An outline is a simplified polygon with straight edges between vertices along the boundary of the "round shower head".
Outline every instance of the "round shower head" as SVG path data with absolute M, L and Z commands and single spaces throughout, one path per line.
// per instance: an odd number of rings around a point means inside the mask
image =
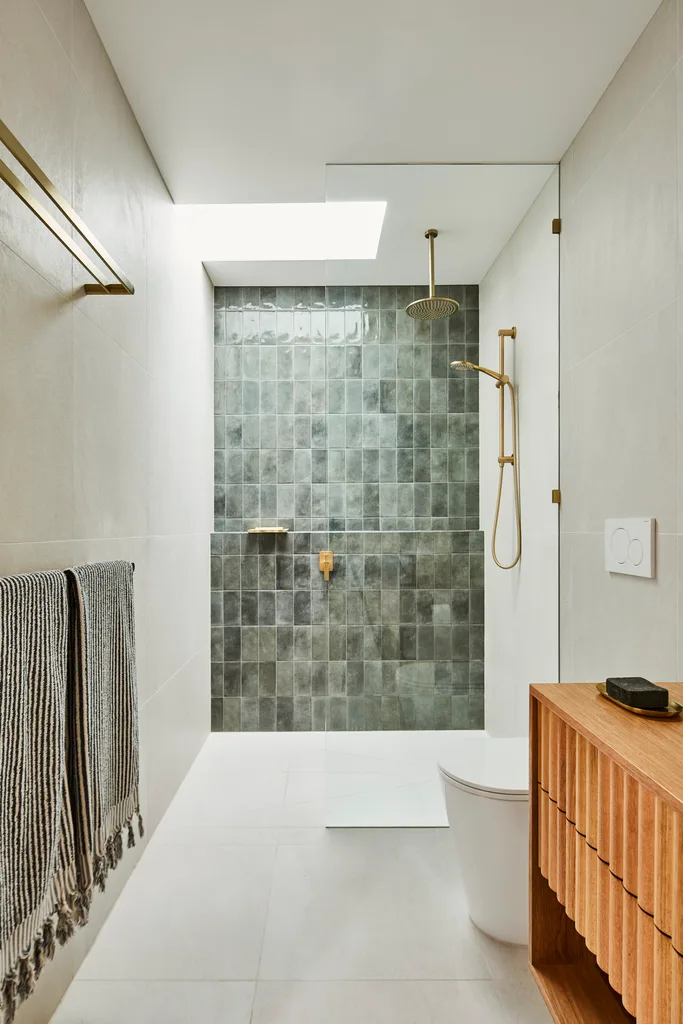
M 429 229 L 424 233 L 429 243 L 429 260 L 430 292 L 429 296 L 412 302 L 406 307 L 406 313 L 413 318 L 421 320 L 436 320 L 452 316 L 460 310 L 458 302 L 450 298 L 436 296 L 434 280 L 434 240 L 438 235 L 438 231 L 434 229 Z
M 458 360 L 450 363 L 450 367 L 457 370 L 471 370 L 473 371 L 477 369 L 475 365 L 467 361 L 462 360 Z
M 406 313 L 415 319 L 424 320 L 436 320 L 451 316 L 458 312 L 459 308 L 458 302 L 452 299 L 445 297 L 429 296 L 412 302 L 406 308 Z

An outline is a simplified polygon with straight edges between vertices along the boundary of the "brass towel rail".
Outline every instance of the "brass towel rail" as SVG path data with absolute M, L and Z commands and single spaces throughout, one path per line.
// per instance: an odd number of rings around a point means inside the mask
M 117 283 L 108 282 L 105 275 L 74 241 L 41 203 L 25 186 L 4 161 L 0 159 L 0 177 L 31 210 L 95 280 L 98 284 L 88 284 L 84 286 L 86 294 L 115 295 L 134 295 L 133 285 L 83 221 L 64 198 L 6 125 L 0 119 L 0 141 L 28 173 L 116 278 Z

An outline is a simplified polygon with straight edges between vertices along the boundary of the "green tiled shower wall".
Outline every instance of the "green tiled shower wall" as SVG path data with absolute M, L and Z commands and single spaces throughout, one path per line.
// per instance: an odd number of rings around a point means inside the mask
M 411 320 L 403 310 L 425 287 L 410 287 L 216 288 L 215 293 L 215 532 L 212 543 L 212 729 L 229 730 L 482 728 L 483 722 L 483 551 L 478 516 L 478 382 L 476 376 L 448 370 L 454 359 L 478 360 L 478 287 L 452 286 L 441 289 L 461 303 L 457 317 L 429 324 Z M 328 585 L 316 565 L 319 550 L 332 549 L 336 566 Z M 286 525 L 291 532 L 283 537 L 246 535 L 248 527 Z

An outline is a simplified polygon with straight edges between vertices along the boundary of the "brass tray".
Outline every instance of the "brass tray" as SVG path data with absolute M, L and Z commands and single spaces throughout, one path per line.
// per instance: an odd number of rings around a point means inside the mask
M 680 715 L 683 710 L 683 706 L 670 699 L 669 703 L 666 709 L 661 710 L 636 708 L 629 706 L 610 696 L 607 692 L 605 683 L 597 683 L 596 686 L 601 695 L 614 704 L 634 714 L 651 718 L 671 718 Z

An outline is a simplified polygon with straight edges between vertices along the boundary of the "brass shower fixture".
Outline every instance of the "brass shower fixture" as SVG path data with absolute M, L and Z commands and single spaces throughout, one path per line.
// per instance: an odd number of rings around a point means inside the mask
M 480 372 L 493 378 L 499 391 L 499 478 L 492 538 L 492 557 L 497 566 L 506 570 L 514 568 L 520 561 L 522 548 L 521 511 L 518 464 L 517 439 L 518 435 L 515 391 L 509 377 L 505 373 L 505 338 L 516 339 L 517 333 L 516 327 L 498 330 L 499 344 L 499 372 L 464 360 L 451 363 L 451 368 Z M 512 468 L 515 506 L 516 532 L 517 541 L 515 559 L 509 564 L 502 563 L 497 556 L 497 537 L 505 469 L 508 465 Z M 512 437 L 511 454 L 505 455 L 505 391 L 507 387 L 510 393 Z
M 451 298 L 435 296 L 434 244 L 434 240 L 438 235 L 438 230 L 431 228 L 425 232 L 425 236 L 428 240 L 429 246 L 429 271 L 430 285 L 429 296 L 412 302 L 406 307 L 406 313 L 413 318 L 423 320 L 435 320 L 450 317 L 459 311 L 459 303 Z

